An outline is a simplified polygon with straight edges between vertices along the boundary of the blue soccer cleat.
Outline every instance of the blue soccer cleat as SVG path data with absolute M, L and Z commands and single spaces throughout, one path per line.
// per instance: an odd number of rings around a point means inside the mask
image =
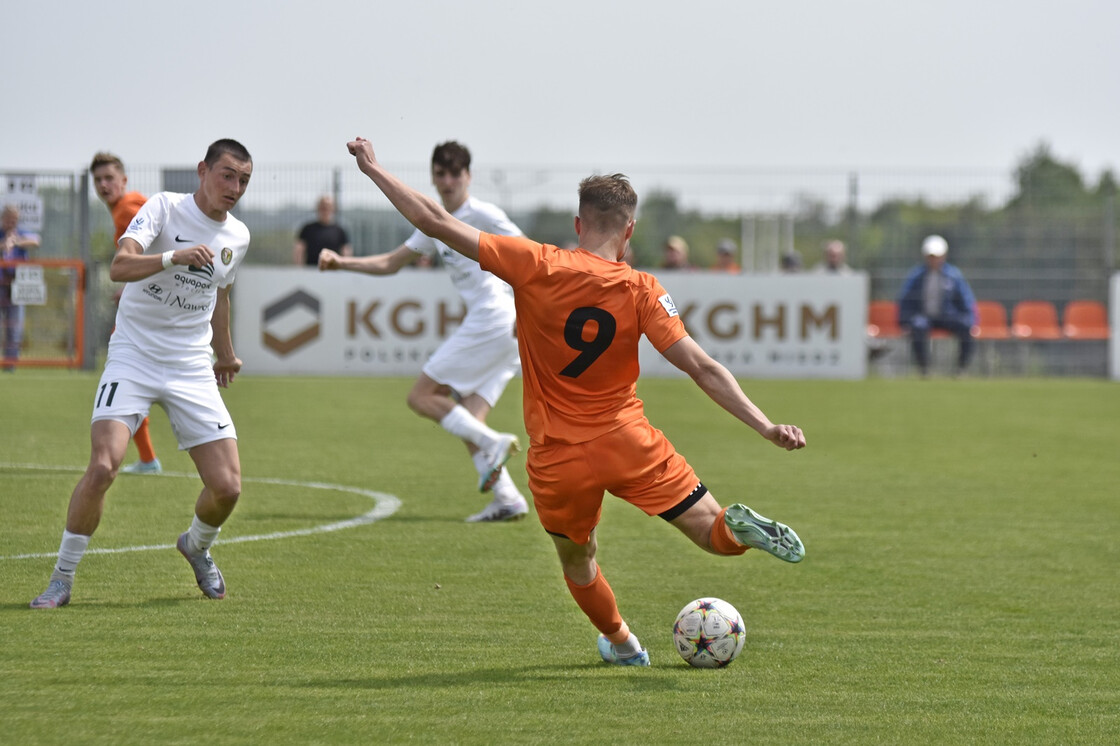
M 162 473 L 162 467 L 158 457 L 150 462 L 138 461 L 128 466 L 122 468 L 120 472 L 124 474 L 146 474 L 153 475 Z
M 611 664 L 625 666 L 641 666 L 646 667 L 650 666 L 650 660 L 647 650 L 643 648 L 637 654 L 623 658 L 619 657 L 616 648 L 605 635 L 600 634 L 598 641 L 598 649 L 601 656 L 604 661 Z

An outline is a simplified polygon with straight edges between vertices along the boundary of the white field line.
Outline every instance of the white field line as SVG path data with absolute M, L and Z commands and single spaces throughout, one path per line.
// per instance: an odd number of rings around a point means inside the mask
M 242 477 L 242 482 L 280 485 L 332 491 L 346 492 L 370 498 L 376 504 L 373 509 L 359 516 L 341 521 L 299 529 L 262 534 L 222 538 L 215 544 L 230 544 L 257 541 L 281 539 L 336 531 L 368 524 L 392 515 L 401 505 L 401 501 L 394 495 L 356 487 L 320 482 L 309 482 L 272 478 Z M 174 549 L 175 543 L 156 545 L 142 545 L 113 548 L 89 548 L 85 554 L 113 554 L 142 551 Z M 12 468 L 49 471 L 84 472 L 85 467 L 57 466 L 0 462 L 0 468 Z M 10 560 L 52 558 L 57 557 L 57 551 L 48 553 L 31 553 L 0 556 L 0 560 Z M 138 477 L 148 480 L 166 477 L 180 477 L 198 479 L 197 473 L 165 472 L 161 475 Z M 128 475 L 121 475 L 129 479 L 138 478 Z

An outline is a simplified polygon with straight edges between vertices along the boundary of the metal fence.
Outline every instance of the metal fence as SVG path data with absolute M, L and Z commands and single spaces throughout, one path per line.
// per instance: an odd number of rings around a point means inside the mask
M 1061 306 L 1078 297 L 1107 302 L 1108 276 L 1116 269 L 1118 224 L 1113 196 L 1104 195 L 1098 203 L 1005 209 L 1017 188 L 1010 173 L 987 170 L 790 170 L 655 168 L 476 166 L 472 171 L 472 194 L 501 205 L 528 235 L 558 245 L 575 238 L 572 226 L 579 180 L 592 173 L 625 170 L 640 195 L 640 206 L 672 204 L 670 211 L 640 213 L 634 247 L 640 264 L 654 266 L 660 257 L 660 243 L 670 234 L 683 234 L 692 242 L 694 263 L 704 267 L 715 259 L 715 243 L 726 235 L 738 242 L 745 271 L 776 271 L 779 254 L 796 250 L 809 268 L 817 262 L 824 241 L 836 237 L 848 243 L 849 264 L 870 273 L 872 298 L 894 298 L 908 269 L 919 261 L 918 248 L 925 233 L 938 232 L 950 240 L 950 260 L 962 269 L 979 298 L 1002 302 L 1009 310 L 1021 299 L 1046 299 Z M 337 165 L 255 164 L 252 182 L 235 212 L 249 227 L 253 238 L 248 264 L 291 264 L 294 237 L 301 225 L 313 219 L 318 196 L 332 193 L 358 256 L 393 250 L 412 230 L 352 162 Z M 111 289 L 104 268 L 114 252 L 112 224 L 107 209 L 98 202 L 85 171 L 17 174 L 2 170 L 11 186 L 14 176 L 33 181 L 41 204 L 42 257 L 86 259 L 90 267 L 90 345 L 103 344 L 111 323 Z M 150 194 L 163 190 L 190 191 L 197 185 L 195 166 L 129 165 L 129 188 Z M 407 182 L 431 193 L 427 164 L 386 164 Z M 912 219 L 915 204 L 924 209 L 922 220 Z

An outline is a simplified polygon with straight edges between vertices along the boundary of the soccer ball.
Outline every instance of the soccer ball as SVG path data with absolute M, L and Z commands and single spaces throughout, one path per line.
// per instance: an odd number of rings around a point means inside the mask
M 732 605 L 718 598 L 705 597 L 690 602 L 679 613 L 673 626 L 673 637 L 677 651 L 686 662 L 695 667 L 706 668 L 719 668 L 729 665 L 742 651 L 745 641 L 745 627 L 742 617 Z

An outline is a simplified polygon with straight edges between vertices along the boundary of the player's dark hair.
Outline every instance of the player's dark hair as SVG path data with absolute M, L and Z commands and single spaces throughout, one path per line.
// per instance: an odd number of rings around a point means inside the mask
M 433 150 L 431 161 L 432 168 L 439 166 L 457 176 L 464 170 L 470 172 L 471 154 L 467 147 L 455 141 L 449 141 L 438 145 Z
M 246 162 L 251 163 L 252 159 L 247 149 L 238 141 L 226 138 L 228 139 L 220 139 L 212 143 L 208 149 L 204 161 L 209 166 L 214 166 L 223 154 L 228 154 L 236 160 L 240 162 Z
M 579 186 L 579 211 L 580 219 L 595 228 L 609 230 L 623 230 L 635 214 L 638 199 L 635 191 L 624 174 L 616 173 L 609 175 L 593 175 L 584 179 Z
M 119 157 L 107 151 L 102 151 L 95 154 L 92 160 L 89 168 L 90 172 L 102 166 L 109 165 L 115 166 L 123 173 L 126 171 L 123 163 Z

